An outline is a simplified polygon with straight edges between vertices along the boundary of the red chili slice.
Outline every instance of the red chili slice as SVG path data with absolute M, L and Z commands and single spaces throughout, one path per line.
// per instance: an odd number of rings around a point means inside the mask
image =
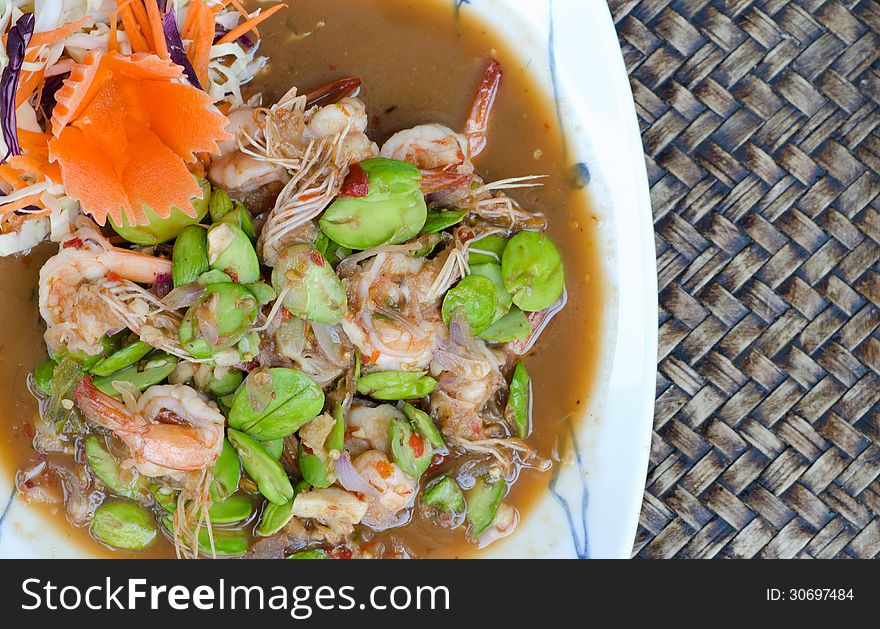
M 355 164 L 350 167 L 349 172 L 344 181 L 340 192 L 342 196 L 361 198 L 367 197 L 369 193 L 369 181 L 366 173 L 359 164 Z
M 414 454 L 416 458 L 420 458 L 424 453 L 424 443 L 422 439 L 413 431 L 409 439 L 409 444 L 412 449 Z

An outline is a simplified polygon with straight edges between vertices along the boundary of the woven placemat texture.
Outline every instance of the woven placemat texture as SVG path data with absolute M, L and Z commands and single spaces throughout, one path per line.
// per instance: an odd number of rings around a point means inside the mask
M 875 0 L 609 0 L 629 71 L 645 145 L 655 221 L 660 294 L 660 357 L 654 433 L 647 486 L 634 555 L 641 557 L 880 557 L 880 171 L 880 4 Z

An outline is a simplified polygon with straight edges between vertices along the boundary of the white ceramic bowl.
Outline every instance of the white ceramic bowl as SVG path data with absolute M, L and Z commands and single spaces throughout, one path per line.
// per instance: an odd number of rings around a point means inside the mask
M 611 16 L 604 0 L 450 0 L 462 10 L 478 13 L 515 44 L 522 58 L 555 95 L 574 161 L 585 163 L 591 176 L 590 193 L 600 218 L 608 290 L 600 378 L 585 417 L 574 419 L 562 442 L 563 463 L 554 469 L 550 492 L 529 512 L 514 534 L 490 547 L 489 557 L 629 558 L 641 507 L 650 444 L 656 372 L 657 336 L 657 288 L 652 216 L 642 145 L 629 83 Z M 12 478 L 0 478 L 0 509 L 6 507 L 0 526 L 0 557 L 72 557 L 83 553 L 64 536 L 64 527 L 50 526 L 13 497 Z

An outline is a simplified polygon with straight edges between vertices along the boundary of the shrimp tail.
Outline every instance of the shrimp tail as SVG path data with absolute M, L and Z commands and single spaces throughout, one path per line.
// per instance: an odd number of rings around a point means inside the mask
M 465 134 L 467 138 L 469 158 L 473 158 L 480 154 L 486 147 L 490 114 L 498 94 L 502 79 L 503 73 L 500 63 L 492 57 L 485 71 L 478 90 L 466 125 Z
M 116 431 L 130 427 L 134 419 L 130 411 L 120 402 L 98 390 L 93 383 L 91 377 L 85 377 L 74 386 L 73 396 L 79 409 L 86 418 L 93 423 L 109 430 Z
M 462 173 L 454 172 L 444 169 L 425 169 L 421 171 L 422 178 L 420 183 L 421 191 L 425 194 L 432 194 L 438 192 L 468 187 L 472 176 L 467 173 Z

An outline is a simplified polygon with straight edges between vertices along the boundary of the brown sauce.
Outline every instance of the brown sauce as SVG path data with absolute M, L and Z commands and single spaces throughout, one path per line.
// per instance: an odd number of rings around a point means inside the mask
M 551 98 L 529 73 L 527 60 L 520 58 L 500 35 L 463 9 L 457 18 L 451 2 L 438 0 L 300 0 L 261 27 L 262 53 L 270 57 L 270 66 L 249 89 L 264 92 L 264 103 L 271 103 L 294 85 L 306 90 L 343 76 L 356 75 L 364 79 L 361 97 L 366 103 L 372 126 L 367 134 L 380 143 L 396 130 L 434 121 L 461 130 L 488 54 L 500 60 L 506 75 L 493 113 L 487 149 L 476 161 L 477 171 L 487 181 L 532 174 L 549 174 L 542 188 L 512 195 L 527 208 L 543 212 L 550 218 L 550 233 L 564 255 L 569 302 L 566 308 L 555 318 L 526 362 L 533 382 L 533 434 L 529 441 L 543 457 L 551 457 L 564 421 L 588 408 L 599 359 L 604 293 L 596 222 L 585 192 L 573 189 L 567 176 L 574 160 L 564 154 L 562 136 Z M 10 477 L 33 452 L 25 426 L 38 409 L 26 385 L 27 374 L 45 358 L 42 324 L 37 311 L 36 285 L 40 265 L 55 249 L 46 244 L 25 258 L 0 258 L 4 297 L 0 304 L 0 388 L 5 402 L 0 409 L 0 472 Z M 424 557 L 457 557 L 478 554 L 477 548 L 465 541 L 463 530 L 445 531 L 415 515 L 411 524 L 392 533 L 417 555 Z M 525 469 L 506 499 L 526 518 L 531 504 L 547 490 L 550 474 Z M 64 534 L 91 554 L 129 556 L 109 551 L 89 537 L 87 530 L 61 524 Z M 163 539 L 136 556 L 170 556 L 174 550 Z M 63 523 L 63 507 L 54 506 L 46 518 Z

